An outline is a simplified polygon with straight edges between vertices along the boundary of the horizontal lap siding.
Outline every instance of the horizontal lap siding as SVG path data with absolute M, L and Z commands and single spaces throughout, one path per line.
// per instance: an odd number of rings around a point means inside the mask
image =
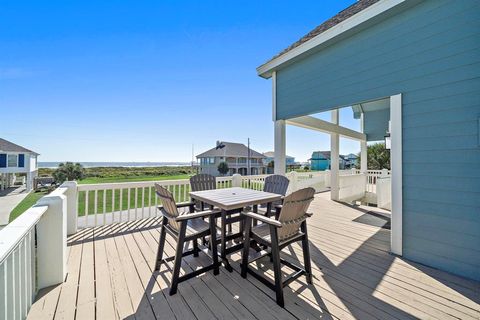
M 403 94 L 403 181 L 404 256 L 432 266 L 480 280 L 480 156 L 478 119 L 480 115 L 480 17 L 480 3 L 474 0 L 454 1 L 431 1 L 421 2 L 374 25 L 299 61 L 277 72 L 277 118 L 281 119 L 308 114 L 401 93 Z

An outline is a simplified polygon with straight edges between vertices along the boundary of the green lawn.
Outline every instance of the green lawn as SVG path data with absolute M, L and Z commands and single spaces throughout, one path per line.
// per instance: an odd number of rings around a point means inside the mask
M 10 222 L 11 222 L 20 215 L 35 204 L 40 198 L 47 194 L 46 190 L 39 192 L 32 192 L 26 197 L 14 208 L 10 214 L 9 221 Z

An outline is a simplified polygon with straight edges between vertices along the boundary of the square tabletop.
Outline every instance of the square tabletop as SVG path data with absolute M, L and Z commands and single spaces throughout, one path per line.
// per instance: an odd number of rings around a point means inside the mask
M 201 191 L 190 192 L 190 195 L 193 199 L 201 201 L 227 211 L 242 208 L 246 206 L 255 205 L 282 200 L 282 195 L 260 191 L 237 187 L 232 188 L 216 189 Z

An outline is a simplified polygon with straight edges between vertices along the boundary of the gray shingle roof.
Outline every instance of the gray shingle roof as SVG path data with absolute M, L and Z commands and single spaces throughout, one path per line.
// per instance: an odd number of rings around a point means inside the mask
M 327 20 L 321 24 L 297 41 L 279 53 L 263 64 L 264 65 L 268 63 L 278 57 L 288 52 L 331 28 L 340 23 L 346 20 L 356 14 L 364 10 L 374 4 L 381 0 L 359 0 L 353 4 L 340 12 L 331 18 Z
M 21 152 L 38 154 L 38 153 L 13 143 L 4 139 L 0 138 L 0 151 L 7 152 Z
M 222 142 L 225 146 L 224 148 L 220 149 L 213 148 L 196 156 L 197 158 L 202 157 L 217 157 L 215 156 L 224 157 L 222 156 L 231 157 L 248 157 L 248 148 L 244 144 L 238 143 L 226 142 Z M 250 149 L 250 158 L 266 158 L 262 154 L 254 150 Z
M 262 154 L 266 157 L 272 157 L 273 159 L 274 155 L 274 151 L 267 151 L 269 152 L 265 152 Z M 294 157 L 287 155 L 286 154 L 286 158 L 294 158 Z

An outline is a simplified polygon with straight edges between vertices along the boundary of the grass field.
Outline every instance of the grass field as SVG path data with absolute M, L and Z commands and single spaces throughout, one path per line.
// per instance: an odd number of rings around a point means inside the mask
M 10 214 L 9 221 L 10 222 L 12 221 L 19 216 L 24 212 L 31 207 L 42 197 L 47 194 L 46 190 L 41 192 L 32 192 L 29 194 L 14 208 Z
M 137 167 L 133 168 L 117 167 L 103 167 L 99 168 L 85 168 L 85 178 L 77 183 L 82 184 L 115 183 L 122 182 L 155 181 L 189 179 L 193 171 L 190 167 Z M 46 190 L 41 192 L 32 192 L 14 208 L 10 215 L 9 221 L 12 221 L 36 203 L 42 197 L 47 194 Z M 106 205 L 103 209 L 103 203 L 104 191 L 97 191 L 97 212 L 103 212 L 104 209 L 108 212 L 112 212 L 112 191 L 108 190 L 105 195 L 106 199 Z M 78 207 L 79 215 L 85 215 L 85 192 L 80 192 Z M 95 192 L 89 192 L 89 214 L 94 214 Z M 128 190 L 124 189 L 122 196 L 122 210 L 128 209 Z M 39 168 L 39 176 L 51 176 L 54 170 L 49 168 Z M 115 204 L 114 211 L 120 210 L 120 190 L 115 190 Z M 135 208 L 135 189 L 131 189 L 130 202 L 130 207 Z M 142 198 L 141 189 L 137 189 L 137 207 L 142 206 Z M 148 189 L 145 187 L 145 195 L 144 204 L 148 205 Z M 152 189 L 151 198 L 152 204 L 155 202 L 155 194 Z

